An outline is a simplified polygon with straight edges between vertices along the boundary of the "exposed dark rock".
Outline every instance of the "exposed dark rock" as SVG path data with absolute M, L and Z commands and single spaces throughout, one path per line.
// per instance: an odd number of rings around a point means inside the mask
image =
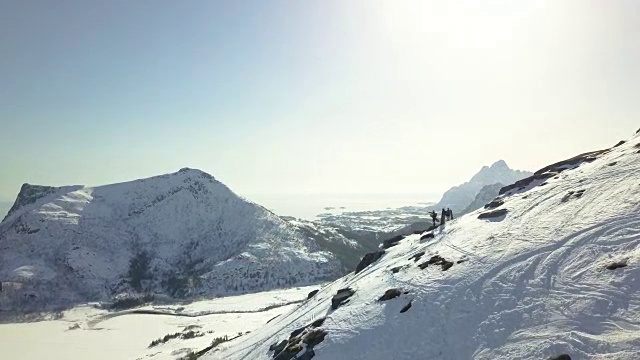
M 319 327 L 323 324 L 326 319 L 326 318 L 323 317 L 316 320 L 311 323 L 311 326 L 315 327 Z
M 318 289 L 311 291 L 308 295 L 307 299 L 310 299 L 316 295 L 319 291 L 319 289 Z
M 401 295 L 402 292 L 398 289 L 397 288 L 393 288 L 385 291 L 385 294 L 378 299 L 378 301 L 385 301 L 393 299 Z
M 525 187 L 532 183 L 535 180 L 541 180 L 554 177 L 559 173 L 573 166 L 577 166 L 584 162 L 591 162 L 596 160 L 599 156 L 608 151 L 608 149 L 585 153 L 584 153 L 568 159 L 547 166 L 535 172 L 533 176 L 521 180 L 511 185 L 502 188 L 499 193 L 501 195 L 515 189 Z
M 612 162 L 607 165 L 609 166 L 613 166 L 617 164 L 617 162 Z
M 400 312 L 400 313 L 404 313 L 406 312 L 410 309 L 412 305 L 412 301 L 411 301 L 403 307 Z
M 337 294 L 332 297 L 332 303 L 331 307 L 334 311 L 335 310 L 346 302 L 349 298 L 355 294 L 355 291 L 350 288 L 344 288 L 346 289 L 341 289 L 337 291 Z
M 403 235 L 398 235 L 394 237 L 383 241 L 382 246 L 385 249 L 398 245 L 401 240 L 405 238 L 405 236 Z
M 554 357 L 553 357 L 548 360 L 571 360 L 571 357 L 567 354 L 561 354 L 561 355 Z
M 291 331 L 290 338 L 293 338 L 297 336 L 303 332 L 306 328 L 307 327 L 303 327 L 298 329 L 297 329 L 292 332 Z
M 269 351 L 274 351 L 273 360 L 289 360 L 293 359 L 302 360 L 307 360 L 312 359 L 315 355 L 313 348 L 324 340 L 327 334 L 327 332 L 321 329 L 311 328 L 313 324 L 306 327 L 303 327 L 293 332 L 289 340 L 284 340 L 280 343 L 276 343 L 270 346 Z M 299 354 L 305 347 L 305 352 L 299 355 L 298 355 Z M 292 336 L 294 332 L 296 335 Z
M 378 251 L 371 253 L 369 253 L 365 255 L 357 266 L 355 270 L 355 274 L 357 274 L 371 264 L 375 262 L 379 259 L 385 254 L 385 250 L 380 250 L 382 251 Z
M 467 259 L 462 259 L 460 260 L 459 260 L 455 263 L 460 264 L 467 261 Z
M 401 269 L 403 267 L 399 266 L 397 267 L 395 267 L 391 269 L 392 273 L 398 273 Z
M 409 258 L 408 260 L 412 260 L 413 259 L 415 263 L 416 262 L 425 254 L 425 251 L 420 251 Z
M 484 208 L 487 209 L 491 209 L 496 208 L 504 204 L 504 200 L 496 198 L 491 202 L 485 205 Z
M 431 232 L 430 232 L 426 234 L 422 236 L 421 236 L 420 240 L 431 239 L 429 238 L 434 238 L 434 234 Z
M 614 269 L 622 268 L 627 266 L 627 264 L 626 260 L 624 260 L 620 261 L 614 262 L 606 266 L 607 269 L 610 270 L 616 270 Z
M 566 194 L 563 197 L 561 201 L 562 203 L 566 202 L 572 198 L 572 197 L 579 198 L 584 194 L 585 190 L 583 189 L 581 189 L 576 192 L 572 191 L 570 191 Z
M 325 338 L 327 334 L 326 331 L 320 329 L 316 329 L 308 332 L 302 337 L 302 340 L 307 346 L 312 348 L 322 342 Z
M 486 212 L 482 213 L 478 215 L 478 219 L 484 219 L 495 218 L 504 216 L 508 213 L 508 209 L 499 209 L 494 211 Z
M 269 323 L 273 320 L 280 316 L 281 315 L 276 315 L 278 316 L 275 316 L 267 321 L 266 323 L 268 324 Z
M 434 255 L 427 261 L 417 266 L 421 269 L 425 269 L 430 265 L 440 265 L 443 272 L 447 270 L 453 266 L 453 262 L 449 261 L 438 255 Z
M 625 144 L 626 141 L 622 141 L 624 140 L 620 141 L 615 145 L 612 147 L 615 148 L 624 144 Z
M 277 354 L 280 353 L 286 346 L 288 342 L 287 340 L 283 340 L 279 343 L 275 343 L 270 346 L 269 351 L 274 351 L 276 355 Z

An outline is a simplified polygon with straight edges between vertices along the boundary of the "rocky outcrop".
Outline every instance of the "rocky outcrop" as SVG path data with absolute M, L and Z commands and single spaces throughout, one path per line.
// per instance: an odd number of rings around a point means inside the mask
M 393 237 L 382 242 L 382 248 L 387 249 L 394 246 L 398 245 L 400 241 L 404 239 L 405 237 L 406 236 L 402 234 Z
M 292 332 L 288 340 L 283 340 L 274 344 L 269 347 L 269 352 L 273 352 L 273 360 L 289 360 L 293 359 L 300 360 L 311 360 L 315 355 L 314 347 L 321 343 L 325 338 L 327 334 L 325 330 L 318 328 L 325 322 L 323 317 L 321 322 L 317 320 L 310 324 L 297 329 Z
M 307 299 L 310 299 L 316 295 L 319 291 L 319 289 L 318 289 L 311 291 L 308 295 Z
M 500 209 L 496 210 L 482 213 L 478 215 L 478 219 L 490 219 L 497 218 L 505 216 L 508 212 L 508 210 L 506 209 Z
M 385 254 L 385 250 L 383 250 L 375 252 L 366 254 L 357 266 L 355 270 L 355 274 L 357 274 L 368 266 L 375 262 L 379 259 Z
M 561 354 L 561 355 L 554 357 L 553 357 L 548 360 L 571 360 L 571 357 L 567 354 Z
M 337 309 L 348 301 L 349 298 L 355 294 L 355 291 L 350 288 L 345 288 L 337 291 L 337 294 L 332 297 L 331 302 L 331 306 L 332 310 L 336 310 Z
M 455 264 L 452 262 L 447 260 L 439 255 L 434 255 L 427 261 L 418 265 L 419 269 L 424 269 L 431 265 L 440 265 L 443 272 L 444 271 L 445 271 L 452 267 Z
M 549 165 L 537 171 L 531 176 L 516 182 L 511 185 L 502 188 L 499 193 L 501 195 L 513 190 L 518 189 L 524 190 L 529 185 L 536 180 L 542 180 L 554 177 L 558 174 L 568 169 L 574 168 L 585 162 L 589 163 L 594 161 L 601 155 L 609 151 L 611 149 L 602 150 L 584 153 L 568 159 Z
M 392 288 L 385 291 L 385 294 L 381 296 L 378 300 L 379 302 L 386 301 L 393 299 L 400 296 L 402 293 L 402 291 L 396 288 Z

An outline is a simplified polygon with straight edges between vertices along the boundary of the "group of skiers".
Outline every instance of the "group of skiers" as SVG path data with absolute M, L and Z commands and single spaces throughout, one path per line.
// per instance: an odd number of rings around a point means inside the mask
M 445 209 L 443 208 L 441 213 L 441 217 L 439 221 L 441 225 L 444 225 L 446 221 L 454 219 L 453 218 L 453 213 L 451 209 L 449 208 Z M 431 217 L 433 222 L 433 226 L 435 226 L 437 221 L 438 221 L 437 217 L 437 213 L 435 211 L 431 211 L 430 214 Z

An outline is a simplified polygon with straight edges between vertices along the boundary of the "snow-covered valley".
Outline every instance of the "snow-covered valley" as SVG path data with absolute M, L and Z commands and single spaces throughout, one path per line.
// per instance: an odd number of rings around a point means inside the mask
M 154 311 L 158 314 L 138 314 L 131 311 L 108 312 L 87 304 L 66 311 L 57 318 L 44 321 L 0 324 L 0 348 L 5 359 L 72 360 L 90 359 L 95 360 L 141 359 L 172 360 L 184 356 L 190 351 L 196 352 L 209 346 L 214 338 L 245 336 L 264 325 L 271 319 L 293 310 L 313 290 L 320 286 L 305 287 L 228 297 L 169 306 L 148 306 L 136 309 L 136 311 Z M 195 337 L 188 339 L 175 338 L 149 348 L 150 343 L 169 334 L 186 333 L 193 330 Z

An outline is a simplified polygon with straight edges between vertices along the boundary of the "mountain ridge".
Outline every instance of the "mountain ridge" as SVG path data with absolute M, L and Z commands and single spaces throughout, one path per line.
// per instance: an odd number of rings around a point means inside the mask
M 136 292 L 153 292 L 182 297 L 248 292 L 327 281 L 338 277 L 354 264 L 344 262 L 350 258 L 358 258 L 366 250 L 356 242 L 345 237 L 333 228 L 308 222 L 292 222 L 281 218 L 266 209 L 239 196 L 212 176 L 199 170 L 183 168 L 179 172 L 114 184 L 91 187 L 81 185 L 58 187 L 24 184 L 10 212 L 0 224 L 0 281 L 21 284 L 21 290 L 13 293 L 0 293 L 0 308 L 30 311 L 50 307 L 61 307 L 87 301 L 104 301 L 118 294 Z
M 477 195 L 484 186 L 499 183 L 506 184 L 510 184 L 534 174 L 532 172 L 511 169 L 504 160 L 499 160 L 488 166 L 484 166 L 466 182 L 458 185 L 454 186 L 445 192 L 439 202 L 431 208 L 435 209 L 451 207 L 454 212 L 458 213 L 468 207 L 474 200 Z

